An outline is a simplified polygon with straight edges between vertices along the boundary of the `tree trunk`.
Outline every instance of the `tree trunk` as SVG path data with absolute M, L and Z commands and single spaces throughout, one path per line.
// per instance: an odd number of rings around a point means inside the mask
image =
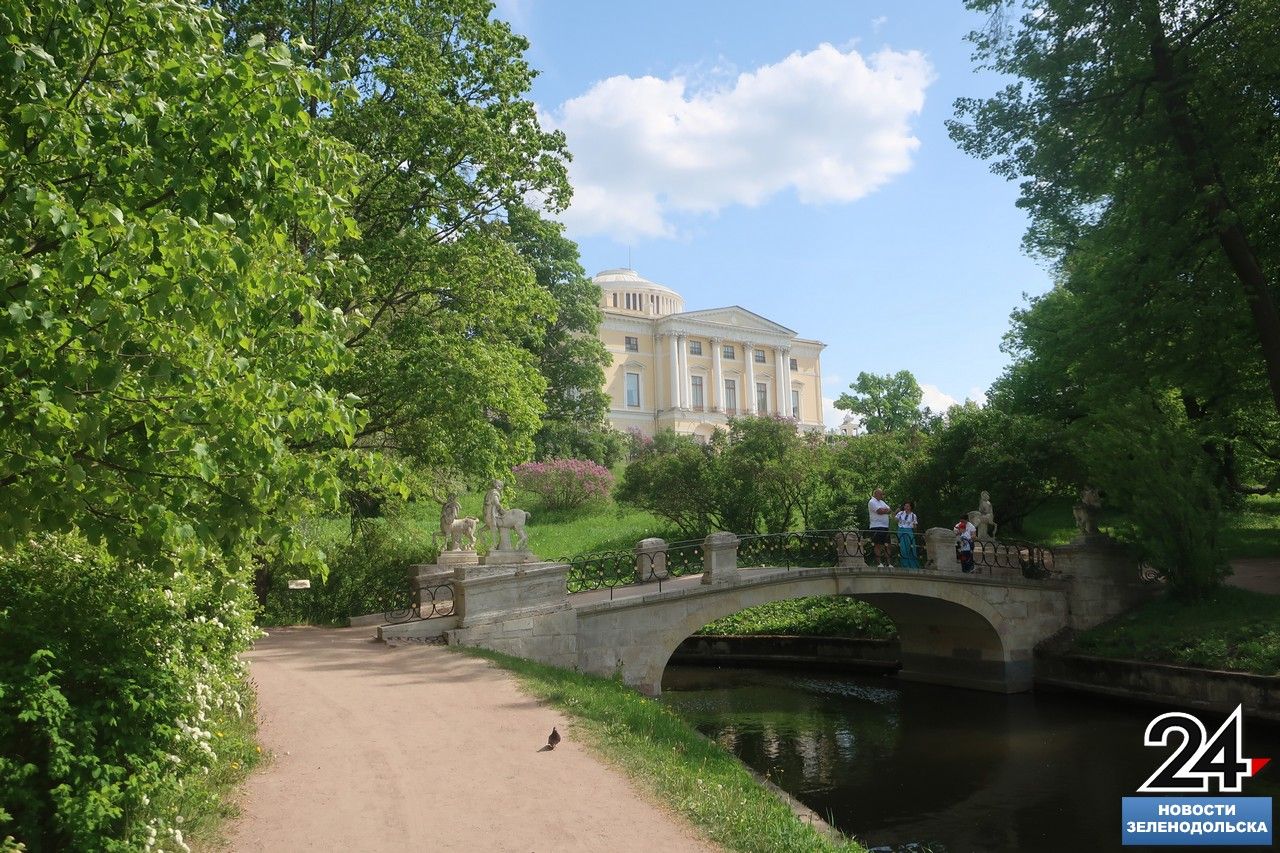
M 1280 415 L 1280 314 L 1263 271 L 1234 210 L 1222 177 L 1199 139 L 1184 87 L 1176 72 L 1158 7 L 1148 6 L 1144 16 L 1150 42 L 1156 82 L 1160 91 L 1160 98 L 1175 143 L 1182 154 L 1192 181 L 1204 202 L 1205 208 L 1225 255 L 1240 283 L 1250 310 L 1261 349 L 1276 412 Z

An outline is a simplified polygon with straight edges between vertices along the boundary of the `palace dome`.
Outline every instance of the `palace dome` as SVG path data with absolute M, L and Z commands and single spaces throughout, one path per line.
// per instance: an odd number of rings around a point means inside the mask
M 653 317 L 684 312 L 683 298 L 671 289 L 642 277 L 635 270 L 627 268 L 615 268 L 601 271 L 593 277 L 593 282 L 602 288 L 601 308 L 614 312 Z

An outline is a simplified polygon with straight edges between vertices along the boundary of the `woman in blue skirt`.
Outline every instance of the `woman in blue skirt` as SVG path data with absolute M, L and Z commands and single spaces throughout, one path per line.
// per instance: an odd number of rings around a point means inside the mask
M 915 532 L 918 521 L 913 509 L 913 504 L 908 501 L 903 503 L 900 509 L 895 516 L 898 523 L 897 531 L 899 547 L 900 567 L 910 569 L 921 569 L 917 554 Z

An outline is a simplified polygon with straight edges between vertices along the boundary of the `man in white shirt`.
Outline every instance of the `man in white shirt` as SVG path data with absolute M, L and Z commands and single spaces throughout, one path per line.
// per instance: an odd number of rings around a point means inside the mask
M 888 503 L 883 500 L 884 496 L 882 489 L 877 488 L 868 503 L 869 523 L 870 531 L 876 557 L 880 568 L 887 568 L 889 541 L 889 519 L 891 511 Z

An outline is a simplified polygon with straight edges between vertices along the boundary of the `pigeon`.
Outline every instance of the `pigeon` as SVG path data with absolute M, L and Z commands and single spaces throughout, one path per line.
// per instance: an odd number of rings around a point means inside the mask
M 554 726 L 547 740 L 547 749 L 552 750 L 558 745 L 562 738 Z

